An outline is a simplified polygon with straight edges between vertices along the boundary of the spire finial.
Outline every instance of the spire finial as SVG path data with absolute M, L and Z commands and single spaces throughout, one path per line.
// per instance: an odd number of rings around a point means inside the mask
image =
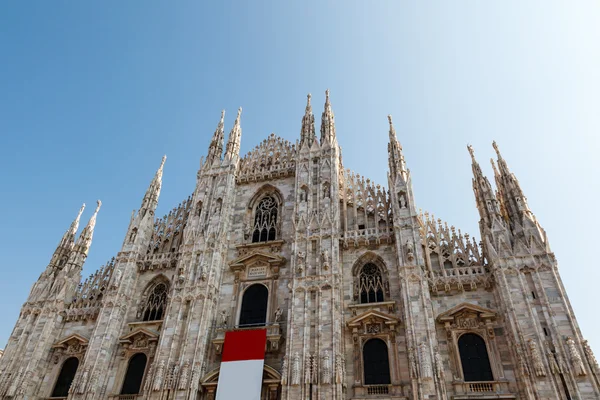
M 493 170 L 495 178 L 499 176 L 499 172 L 498 171 L 495 163 L 493 159 L 494 158 L 490 158 L 490 160 Z
M 390 127 L 390 129 L 393 125 L 392 119 L 392 115 L 390 114 L 388 114 L 388 119 Z
M 330 100 L 330 92 L 328 88 L 326 91 L 326 99 L 322 115 L 321 132 L 321 144 L 328 143 L 332 144 L 337 143 L 336 139 L 335 128 L 334 116 L 331 105 Z
M 100 208 L 102 204 L 101 200 L 97 200 L 97 206 L 94 212 L 94 214 L 97 214 L 98 213 Z M 163 165 L 164 163 L 165 158 L 166 160 L 166 156 L 163 156 Z
M 492 143 L 492 145 L 497 154 L 499 158 L 502 158 L 498 147 L 496 142 L 495 139 Z
M 311 95 L 309 92 L 307 95 L 307 100 L 306 111 L 308 112 L 312 109 L 311 104 Z
M 467 148 L 470 154 L 473 161 L 476 162 L 474 152 L 473 146 L 469 144 L 468 143 Z
M 239 122 L 241 115 L 242 111 L 242 107 L 240 106 L 237 113 L 236 122 Z
M 221 116 L 220 120 L 223 124 L 224 121 L 225 111 L 224 108 L 221 112 Z
M 167 158 L 167 156 L 165 155 L 163 155 L 159 169 L 160 170 L 162 171 L 164 167 L 165 162 Z
M 330 102 L 329 96 L 330 94 L 329 88 L 328 90 L 327 88 L 325 93 L 326 95 L 326 104 L 329 104 Z

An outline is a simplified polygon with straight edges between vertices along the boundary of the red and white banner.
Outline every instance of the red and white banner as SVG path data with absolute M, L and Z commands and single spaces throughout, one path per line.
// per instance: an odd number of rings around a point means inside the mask
M 232 331 L 226 332 L 220 369 L 216 396 L 216 400 L 260 400 L 261 392 L 266 340 L 266 329 L 254 329 L 250 330 Z

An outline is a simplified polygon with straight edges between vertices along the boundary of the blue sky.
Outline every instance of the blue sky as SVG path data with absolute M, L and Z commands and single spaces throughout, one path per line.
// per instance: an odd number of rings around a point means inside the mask
M 103 201 L 92 247 L 84 271 L 85 277 L 119 252 L 132 209 L 137 208 L 163 154 L 168 154 L 158 215 L 166 213 L 192 192 L 200 157 L 205 154 L 222 109 L 226 109 L 227 130 L 231 128 L 237 107 L 244 106 L 242 152 L 248 151 L 272 132 L 294 142 L 298 137 L 307 93 L 311 92 L 318 121 L 327 87 L 330 91 L 345 166 L 385 185 L 387 160 L 387 114 L 392 114 L 412 174 L 417 205 L 478 238 L 478 218 L 471 186 L 470 159 L 465 146 L 471 142 L 485 171 L 491 176 L 492 139 L 497 141 L 512 170 L 517 174 L 531 207 L 546 231 L 559 261 L 561 273 L 583 333 L 597 350 L 600 346 L 600 327 L 593 297 L 600 275 L 591 236 L 598 224 L 597 201 L 600 196 L 596 162 L 600 149 L 600 51 L 600 3 L 595 1 L 411 2 L 392 1 L 214 2 L 108 1 L 104 2 L 41 1 L 0 3 L 0 133 L 3 228 L 0 233 L 2 259 L 0 349 L 6 342 L 24 300 L 83 201 L 89 205 L 82 218 L 87 222 L 97 198 Z

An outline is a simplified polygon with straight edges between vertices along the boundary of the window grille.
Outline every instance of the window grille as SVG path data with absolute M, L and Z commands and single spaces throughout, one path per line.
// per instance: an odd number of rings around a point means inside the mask
M 256 210 L 255 214 L 253 234 L 252 241 L 253 243 L 270 241 L 276 239 L 277 231 L 278 205 L 274 198 L 270 196 L 265 196 L 260 202 Z
M 360 294 L 360 303 L 372 303 L 384 301 L 384 287 L 383 280 L 380 269 L 376 265 L 369 263 L 363 266 L 359 274 L 358 290 Z
M 161 320 L 163 316 L 164 311 L 166 307 L 167 297 L 167 287 L 166 283 L 160 283 L 156 284 L 149 294 L 143 309 L 143 321 L 148 321 Z

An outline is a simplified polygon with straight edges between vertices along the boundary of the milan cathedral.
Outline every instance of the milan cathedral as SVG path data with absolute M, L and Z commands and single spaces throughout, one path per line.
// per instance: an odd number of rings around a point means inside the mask
M 470 145 L 474 191 L 480 222 L 481 242 L 418 208 L 409 171 L 390 116 L 387 188 L 344 168 L 330 99 L 327 91 L 318 138 L 309 94 L 298 141 L 294 144 L 272 134 L 246 155 L 240 156 L 241 108 L 225 143 L 223 112 L 201 165 L 193 193 L 162 218 L 155 216 L 166 158 L 162 159 L 137 211 L 133 213 L 120 250 L 106 264 L 82 282 L 81 272 L 90 247 L 101 205 L 99 200 L 85 228 L 77 235 L 84 205 L 65 233 L 22 308 L 0 362 L 0 399 L 135 400 L 213 400 L 217 389 L 225 334 L 231 330 L 267 329 L 261 399 L 267 400 L 418 399 L 600 399 L 600 368 L 579 327 L 562 282 L 546 233 L 529 207 L 523 190 L 494 142 L 497 161 L 492 160 L 495 188 L 483 173 Z

